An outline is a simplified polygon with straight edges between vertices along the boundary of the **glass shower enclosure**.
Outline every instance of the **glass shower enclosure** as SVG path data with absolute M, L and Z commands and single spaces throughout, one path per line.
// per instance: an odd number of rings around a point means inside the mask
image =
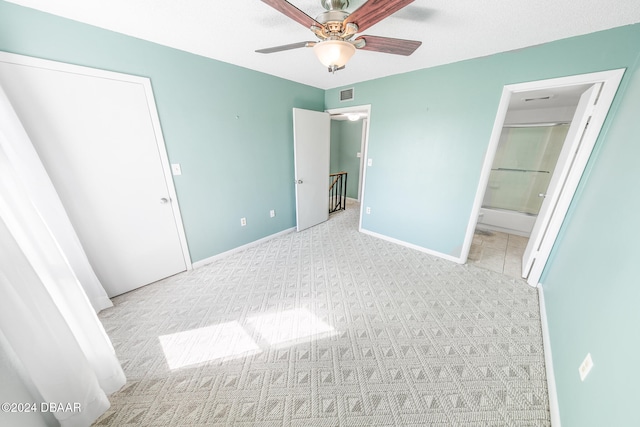
M 478 226 L 528 236 L 541 206 L 569 128 L 568 123 L 543 123 L 539 124 L 507 125 L 503 128 L 482 205 Z

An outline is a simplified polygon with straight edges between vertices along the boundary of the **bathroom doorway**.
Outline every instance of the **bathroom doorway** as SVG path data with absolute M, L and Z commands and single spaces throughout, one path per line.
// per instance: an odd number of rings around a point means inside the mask
M 547 190 L 581 95 L 588 89 L 590 85 L 575 85 L 566 87 L 525 92 L 512 97 L 509 104 L 488 179 L 469 255 L 468 262 L 512 277 L 522 277 L 522 258 Z
M 526 278 L 529 284 L 536 286 L 590 154 L 622 77 L 624 69 L 605 72 L 505 86 L 496 118 L 463 248 L 463 254 L 469 262 L 509 275 Z

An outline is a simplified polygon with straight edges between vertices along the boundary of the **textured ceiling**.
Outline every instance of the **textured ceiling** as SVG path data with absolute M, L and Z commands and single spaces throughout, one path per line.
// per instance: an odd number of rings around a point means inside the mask
M 423 41 L 422 45 L 411 57 L 405 57 L 358 50 L 345 69 L 331 75 L 315 58 L 312 49 L 304 48 L 265 55 L 253 52 L 257 49 L 304 41 L 314 41 L 315 37 L 310 31 L 258 0 L 230 0 L 226 2 L 207 0 L 56 0 L 8 0 L 11 2 L 136 37 L 320 88 L 327 89 L 381 77 L 521 48 L 569 37 L 640 22 L 640 0 L 634 0 L 418 0 L 390 17 L 366 30 L 366 34 Z M 293 0 L 292 3 L 313 18 L 323 11 L 319 0 Z M 353 0 L 348 10 L 353 12 L 364 0 Z

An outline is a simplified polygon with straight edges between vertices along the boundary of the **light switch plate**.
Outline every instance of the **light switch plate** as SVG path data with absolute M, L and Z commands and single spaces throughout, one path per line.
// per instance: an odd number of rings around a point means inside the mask
M 171 164 L 171 167 L 172 173 L 174 176 L 181 175 L 181 168 L 180 164 L 176 164 L 178 163 L 174 164 Z
M 590 353 L 588 353 L 581 365 L 580 364 L 579 371 L 581 381 L 584 381 L 587 376 L 592 368 L 593 366 L 593 361 Z

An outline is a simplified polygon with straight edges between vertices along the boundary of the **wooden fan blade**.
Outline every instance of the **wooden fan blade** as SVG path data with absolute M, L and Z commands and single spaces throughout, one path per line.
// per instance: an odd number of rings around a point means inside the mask
M 254 51 L 257 53 L 261 53 L 265 54 L 278 52 L 305 47 L 311 47 L 315 45 L 315 42 L 297 42 L 299 43 L 288 44 L 269 48 L 261 49 Z
M 345 19 L 344 24 L 351 22 L 356 24 L 360 32 L 370 27 L 385 18 L 391 15 L 414 1 L 415 0 L 369 0 Z
M 284 0 L 260 0 L 262 1 L 285 15 L 299 23 L 308 28 L 315 25 L 315 26 L 322 27 L 322 25 L 312 18 L 290 3 Z
M 360 49 L 385 53 L 409 56 L 423 43 L 421 41 L 417 41 L 391 38 L 385 37 L 362 35 L 355 40 L 356 42 L 361 39 L 365 41 L 365 46 Z

